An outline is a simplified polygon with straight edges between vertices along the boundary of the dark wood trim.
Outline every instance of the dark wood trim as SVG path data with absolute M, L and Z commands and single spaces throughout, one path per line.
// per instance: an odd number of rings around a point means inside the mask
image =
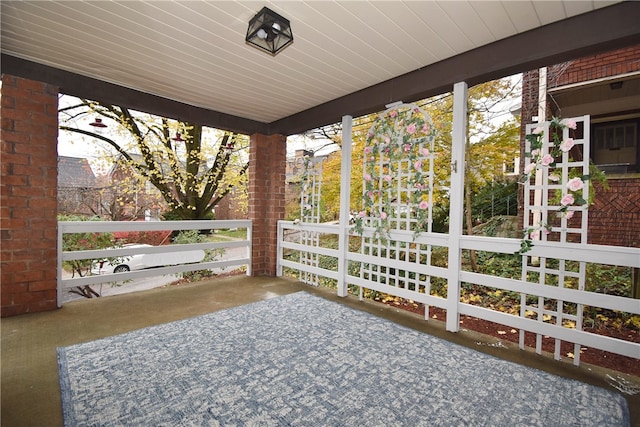
M 341 121 L 344 115 L 359 116 L 384 110 L 386 104 L 397 101 L 412 102 L 451 91 L 456 82 L 465 81 L 470 86 L 522 72 L 640 43 L 640 2 L 631 1 L 620 3 L 535 29 L 473 50 L 342 97 L 271 123 L 269 132 L 276 133 L 293 134 Z
M 115 105 L 119 105 L 136 110 L 164 117 L 193 122 L 212 127 L 250 135 L 255 133 L 268 134 L 268 124 L 198 107 L 99 80 L 8 55 L 2 54 L 0 63 L 2 72 L 15 76 L 48 83 L 57 86 L 61 93 Z
M 637 21 L 640 14 L 640 2 L 626 1 L 510 37 L 425 67 L 267 124 L 186 104 L 3 54 L 0 62 L 1 72 L 57 85 L 62 93 L 93 99 L 167 117 L 200 123 L 207 126 L 249 134 L 274 134 L 291 135 L 341 121 L 344 115 L 359 116 L 384 110 L 386 104 L 397 101 L 412 102 L 450 91 L 456 82 L 465 81 L 469 86 L 518 73 L 640 43 L 640 26 Z

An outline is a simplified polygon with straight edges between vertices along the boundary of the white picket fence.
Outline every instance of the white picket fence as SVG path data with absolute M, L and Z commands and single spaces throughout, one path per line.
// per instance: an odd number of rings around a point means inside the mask
M 343 116 L 340 216 L 339 225 L 310 223 L 303 217 L 301 222 L 280 221 L 278 225 L 278 275 L 287 267 L 308 274 L 333 280 L 339 296 L 346 296 L 349 289 L 368 289 L 426 304 L 426 314 L 430 305 L 446 309 L 446 330 L 459 331 L 461 314 L 499 323 L 520 331 L 520 346 L 525 347 L 525 333 L 536 334 L 536 351 L 541 354 L 543 337 L 555 338 L 555 359 L 566 357 L 561 353 L 562 341 L 573 343 L 573 362 L 578 366 L 581 345 L 640 359 L 640 344 L 589 332 L 584 322 L 585 312 L 600 309 L 624 312 L 628 317 L 640 315 L 640 300 L 590 291 L 597 287 L 584 285 L 588 263 L 640 269 L 640 249 L 586 244 L 586 239 L 565 238 L 568 232 L 586 236 L 586 207 L 569 207 L 576 216 L 570 225 L 565 216 L 559 224 L 547 229 L 553 236 L 533 241 L 533 248 L 522 257 L 517 277 L 501 277 L 501 272 L 489 274 L 464 270 L 463 253 L 470 250 L 492 254 L 513 254 L 521 249 L 521 240 L 462 235 L 466 128 L 467 85 L 462 81 L 454 86 L 454 99 L 450 181 L 438 184 L 449 189 L 449 233 L 433 233 L 428 225 L 432 222 L 430 195 L 433 189 L 433 167 L 434 146 L 430 145 L 429 118 L 417 106 L 398 103 L 390 104 L 367 134 L 363 182 L 363 210 L 355 220 L 360 233 L 356 234 L 350 223 L 351 148 L 353 119 L 349 116 Z M 561 209 L 552 205 L 549 194 L 564 194 L 566 182 L 572 172 L 588 173 L 588 115 L 575 120 L 584 123 L 582 136 L 572 135 L 584 154 L 580 162 L 571 160 L 566 151 L 554 166 L 561 179 L 561 184 L 551 183 L 546 168 L 538 173 L 546 179 L 540 184 L 527 184 L 526 191 L 547 193 L 527 206 L 525 226 L 536 226 L 547 221 L 547 210 Z M 519 298 L 519 314 L 510 314 L 493 308 L 468 303 L 460 297 L 463 286 L 488 288 L 494 291 L 515 293 Z M 359 239 L 357 251 L 349 251 L 349 244 Z M 438 294 L 432 291 L 432 285 L 445 289 Z M 533 211 L 541 211 L 541 219 L 536 219 Z M 588 190 L 584 189 L 581 196 L 588 199 Z M 549 123 L 539 125 L 549 132 Z M 543 155 L 550 150 L 546 144 L 542 150 Z M 324 241 L 335 241 L 339 244 L 331 246 Z M 570 229 L 580 220 L 577 230 Z M 528 222 L 531 214 L 536 221 Z M 428 181 L 429 192 L 424 191 Z M 333 235 L 331 240 L 322 237 Z
M 335 280 L 339 295 L 347 286 L 374 290 L 447 310 L 447 329 L 454 332 L 458 330 L 460 315 L 466 315 L 502 324 L 506 326 L 576 344 L 640 359 L 640 344 L 597 334 L 540 319 L 532 319 L 462 302 L 460 296 L 460 290 L 463 283 L 480 285 L 507 292 L 513 292 L 586 306 L 626 312 L 632 315 L 640 315 L 640 300 L 582 290 L 563 288 L 494 275 L 464 271 L 462 265 L 444 267 L 436 265 L 412 262 L 380 256 L 349 251 L 347 245 L 338 249 L 304 244 L 303 233 L 326 236 L 346 233 L 353 238 L 361 238 L 348 230 L 349 226 L 297 223 L 281 220 L 278 224 L 278 275 L 282 275 L 284 267 Z M 528 255 L 579 262 L 636 268 L 640 268 L 640 249 L 623 247 L 549 242 L 537 242 Z M 396 242 L 403 242 L 410 251 L 413 246 L 451 247 L 452 242 L 462 250 L 472 250 L 489 252 L 497 254 L 512 254 L 520 248 L 520 240 L 516 239 L 429 233 L 423 233 L 414 240 L 412 232 L 393 232 L 391 238 Z M 333 258 L 334 262 L 325 262 L 338 268 L 325 268 L 300 262 L 300 254 L 304 252 L 327 258 Z M 378 277 L 366 278 L 349 273 L 366 264 L 383 267 L 378 274 L 386 276 L 387 280 L 380 281 Z M 438 277 L 447 281 L 447 298 L 429 294 L 428 281 Z M 365 230 L 365 236 L 374 230 Z M 426 260 L 426 253 L 419 257 Z
M 62 306 L 64 292 L 73 287 L 106 283 L 120 282 L 128 280 L 208 269 L 246 266 L 247 275 L 251 275 L 252 222 L 248 220 L 216 220 L 214 221 L 158 221 L 153 222 L 131 221 L 76 221 L 58 222 L 58 250 L 57 287 L 58 307 Z M 242 240 L 187 244 L 175 244 L 141 248 L 140 247 L 74 251 L 62 251 L 63 235 L 77 233 L 106 233 L 138 231 L 142 232 L 157 231 L 206 230 L 219 230 L 222 229 L 245 229 L 247 238 Z M 169 266 L 143 270 L 63 279 L 62 274 L 62 265 L 63 261 L 82 260 L 99 260 L 111 257 L 125 257 L 140 254 L 163 254 L 199 250 L 222 250 L 231 248 L 246 248 L 246 255 L 239 258 Z

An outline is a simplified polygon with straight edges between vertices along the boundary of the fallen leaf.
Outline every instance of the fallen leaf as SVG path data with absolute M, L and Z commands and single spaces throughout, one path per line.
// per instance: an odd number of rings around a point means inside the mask
M 565 355 L 568 357 L 572 359 L 574 358 L 574 354 L 571 352 L 569 352 Z
M 500 330 L 496 332 L 500 335 L 503 335 L 507 333 L 506 331 L 502 331 Z

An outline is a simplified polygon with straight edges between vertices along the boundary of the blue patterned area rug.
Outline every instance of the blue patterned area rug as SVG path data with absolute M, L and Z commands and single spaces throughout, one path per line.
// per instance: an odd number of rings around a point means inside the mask
M 630 424 L 627 403 L 620 394 L 508 362 L 393 323 L 364 312 L 302 292 L 90 342 L 58 349 L 58 355 L 64 419 L 66 426 L 541 426 L 624 426 Z

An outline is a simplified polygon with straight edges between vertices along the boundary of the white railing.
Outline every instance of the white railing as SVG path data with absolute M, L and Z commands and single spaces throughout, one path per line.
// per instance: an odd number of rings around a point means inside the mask
M 467 315 L 494 322 L 539 335 L 640 359 L 640 344 L 593 333 L 573 327 L 552 323 L 542 317 L 533 319 L 463 302 L 459 296 L 462 283 L 473 284 L 498 290 L 523 294 L 566 303 L 625 312 L 631 315 L 640 315 L 640 300 L 636 299 L 582 290 L 561 287 L 463 270 L 462 265 L 443 266 L 424 264 L 418 265 L 404 261 L 350 252 L 347 247 L 339 248 L 316 247 L 303 244 L 304 239 L 296 239 L 296 233 L 318 233 L 328 235 L 339 235 L 344 229 L 336 225 L 295 223 L 281 220 L 278 224 L 278 254 L 277 273 L 282 276 L 284 267 L 307 272 L 335 280 L 339 291 L 349 286 L 375 290 L 429 305 L 433 305 L 447 310 L 447 326 L 450 331 L 456 332 L 460 315 Z M 529 255 L 533 257 L 550 258 L 572 262 L 582 262 L 634 268 L 640 268 L 640 248 L 549 242 L 536 242 Z M 414 239 L 413 233 L 393 232 L 390 240 L 416 244 L 448 248 L 456 246 L 463 250 L 472 250 L 511 255 L 520 249 L 520 240 L 515 239 L 429 233 L 423 233 Z M 409 274 L 425 276 L 430 280 L 437 278 L 447 281 L 447 298 L 431 295 L 422 287 L 393 286 L 350 274 L 342 261 L 382 265 L 395 276 L 388 282 L 399 283 Z M 335 258 L 337 269 L 306 265 L 294 259 L 285 259 L 284 250 L 315 253 L 327 257 Z M 365 236 L 372 230 L 365 230 Z
M 217 220 L 215 221 L 158 221 L 151 222 L 133 221 L 84 221 L 58 222 L 58 239 L 57 286 L 58 307 L 62 306 L 64 291 L 79 286 L 118 282 L 135 279 L 173 274 L 201 270 L 242 266 L 246 266 L 247 275 L 251 275 L 252 222 L 248 220 Z M 175 244 L 146 247 L 126 247 L 94 250 L 62 251 L 63 238 L 64 234 L 83 233 L 106 233 L 140 231 L 142 232 L 157 231 L 206 230 L 219 230 L 221 229 L 246 229 L 246 239 L 229 241 L 186 244 Z M 138 254 L 161 254 L 200 250 L 223 250 L 232 248 L 246 248 L 245 255 L 237 258 L 168 266 L 142 270 L 108 274 L 92 275 L 82 277 L 63 279 L 62 266 L 64 261 L 85 260 L 101 260 L 107 258 L 132 256 Z

